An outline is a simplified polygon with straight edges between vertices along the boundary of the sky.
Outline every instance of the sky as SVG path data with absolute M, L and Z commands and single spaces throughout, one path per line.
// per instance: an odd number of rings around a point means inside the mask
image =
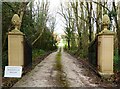
M 64 26 L 63 28 L 64 25 L 62 21 L 64 21 L 64 18 L 58 14 L 58 12 L 60 8 L 60 4 L 61 2 L 65 2 L 65 0 L 49 0 L 50 2 L 50 13 L 54 16 L 56 17 L 56 23 L 55 32 L 58 34 L 64 34 L 64 30 L 63 32 Z M 66 1 L 67 3 L 67 0 Z

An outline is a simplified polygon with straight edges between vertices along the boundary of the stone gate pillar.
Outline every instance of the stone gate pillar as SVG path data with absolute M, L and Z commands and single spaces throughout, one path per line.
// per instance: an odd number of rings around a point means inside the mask
M 113 75 L 113 63 L 114 49 L 114 32 L 113 32 L 109 30 L 108 31 L 108 26 L 110 22 L 108 15 L 104 15 L 102 22 L 103 26 L 103 30 L 97 35 L 98 37 L 97 36 L 98 40 L 98 70 L 100 75 L 105 76 Z
M 15 27 L 15 29 L 8 33 L 8 65 L 11 66 L 24 66 L 24 48 L 23 50 L 24 46 L 23 44 L 24 38 L 24 34 L 19 30 L 18 29 L 20 25 L 21 22 L 19 16 L 16 14 L 15 14 L 12 19 L 12 22 Z

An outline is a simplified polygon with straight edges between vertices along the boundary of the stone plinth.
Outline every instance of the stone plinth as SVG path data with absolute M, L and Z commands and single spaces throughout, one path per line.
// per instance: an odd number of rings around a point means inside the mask
M 113 63 L 114 49 L 114 33 L 106 29 L 104 30 L 98 34 L 98 68 L 100 75 L 105 76 L 113 75 Z
M 24 39 L 24 34 L 18 30 L 13 30 L 13 31 L 8 33 L 8 65 L 11 66 L 24 66 L 24 50 L 23 47 L 24 49 L 23 45 L 24 47 L 23 43 Z

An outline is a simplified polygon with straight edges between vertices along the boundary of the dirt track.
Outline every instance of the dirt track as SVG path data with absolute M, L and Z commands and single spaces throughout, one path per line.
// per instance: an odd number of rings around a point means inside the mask
M 78 62 L 78 60 L 67 53 L 62 51 L 61 54 L 59 64 L 61 69 L 60 70 L 55 68 L 55 66 L 57 63 L 56 55 L 59 53 L 57 52 L 52 53 L 48 56 L 40 63 L 30 72 L 25 75 L 21 80 L 16 83 L 13 87 L 65 87 L 59 84 L 61 83 L 66 84 L 68 84 L 65 86 L 70 87 L 93 87 L 102 86 L 106 86 L 108 85 L 104 83 L 101 85 L 100 78 L 99 80 L 97 75 L 96 75 L 84 66 L 82 63 Z M 113 85 L 109 85 L 107 86 L 112 86 Z

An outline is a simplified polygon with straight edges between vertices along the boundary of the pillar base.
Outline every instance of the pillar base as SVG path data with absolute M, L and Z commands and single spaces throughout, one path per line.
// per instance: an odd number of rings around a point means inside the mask
M 98 70 L 99 75 L 105 78 L 109 78 L 113 75 L 115 74 L 113 73 L 103 73 L 99 71 Z

